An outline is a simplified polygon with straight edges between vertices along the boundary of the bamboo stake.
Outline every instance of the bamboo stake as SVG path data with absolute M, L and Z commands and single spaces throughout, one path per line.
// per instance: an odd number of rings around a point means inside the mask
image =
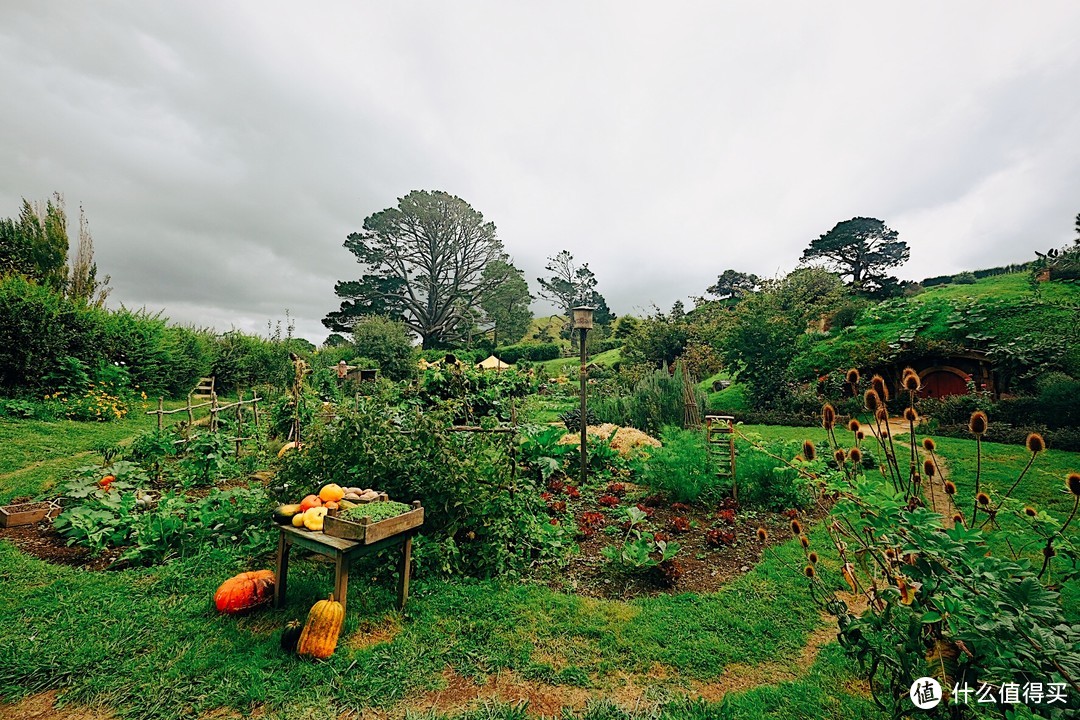
M 163 397 L 159 396 L 158 404 L 157 419 L 157 427 L 159 434 L 163 429 L 163 417 L 164 413 L 163 408 Z

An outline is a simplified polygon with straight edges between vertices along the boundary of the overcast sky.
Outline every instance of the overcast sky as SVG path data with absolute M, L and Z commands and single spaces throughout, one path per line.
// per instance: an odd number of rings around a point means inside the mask
M 328 334 L 319 320 L 338 305 L 333 282 L 359 277 L 359 266 L 341 243 L 368 217 L 413 189 L 444 190 L 460 196 L 497 225 L 499 236 L 536 291 L 546 258 L 565 248 L 592 267 L 613 311 L 623 315 L 699 295 L 727 267 L 771 277 L 792 270 L 809 242 L 839 221 L 862 215 L 882 219 L 911 245 L 911 261 L 897 273 L 909 279 L 1032 259 L 1034 251 L 1069 243 L 1080 202 L 1080 2 L 704 2 L 700 3 L 562 2 L 67 2 L 15 0 L 0 3 L 0 216 L 16 215 L 21 201 L 63 192 L 73 222 L 82 203 L 90 221 L 99 268 L 112 276 L 112 305 L 147 306 L 179 322 L 263 332 L 289 310 L 301 335 L 320 343 Z

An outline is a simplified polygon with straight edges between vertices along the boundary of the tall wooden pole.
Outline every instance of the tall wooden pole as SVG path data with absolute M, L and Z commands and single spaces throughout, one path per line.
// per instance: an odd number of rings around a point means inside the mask
M 587 373 L 586 328 L 580 328 L 580 337 L 579 341 L 580 351 L 580 464 L 579 485 L 585 487 L 587 469 L 587 421 L 586 417 L 587 411 L 586 395 Z

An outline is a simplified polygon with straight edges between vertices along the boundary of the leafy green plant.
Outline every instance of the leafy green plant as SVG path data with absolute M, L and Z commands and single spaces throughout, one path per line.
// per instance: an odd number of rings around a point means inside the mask
M 230 474 L 234 468 L 232 457 L 234 453 L 232 443 L 225 432 L 209 432 L 197 436 L 189 442 L 184 455 L 180 462 L 181 482 L 186 486 L 204 486 L 213 484 L 219 479 Z
M 818 556 L 808 541 L 802 543 L 807 562 L 804 573 L 816 598 L 837 617 L 842 645 L 869 675 L 875 703 L 896 717 L 910 710 L 909 691 L 917 677 L 934 677 L 946 688 L 1023 682 L 1060 683 L 1080 692 L 1080 629 L 1065 620 L 1057 584 L 1077 574 L 1078 552 L 1065 532 L 1080 508 L 1080 473 L 1069 473 L 1064 488 L 1073 498 L 1071 513 L 1064 522 L 1011 497 L 1046 444 L 1037 434 L 1028 438 L 1029 461 L 1004 493 L 983 485 L 982 439 L 990 425 L 984 412 L 975 411 L 968 422 L 975 440 L 973 496 L 961 497 L 952 481 L 941 482 L 941 467 L 931 438 L 919 443 L 916 434 L 918 376 L 910 369 L 902 376 L 910 443 L 906 448 L 881 430 L 890 420 L 881 379 L 874 377 L 864 395 L 878 433 L 870 440 L 884 460 L 879 473 L 866 473 L 855 463 L 859 442 L 851 449 L 842 448 L 831 407 L 825 406 L 822 416 L 839 469 L 830 480 L 821 478 L 828 494 L 839 498 L 828 532 L 842 577 L 852 593 L 864 596 L 869 610 L 857 617 L 818 572 Z M 992 536 L 1004 516 L 1017 515 L 1024 525 L 1010 524 L 1006 555 L 988 551 Z M 1026 710 L 1032 715 L 1065 718 L 1073 711 L 1046 704 L 1031 704 Z M 943 702 L 927 716 L 952 718 L 971 709 Z M 805 467 L 792 467 L 811 478 L 819 477 Z M 793 519 L 792 533 L 800 536 L 803 528 Z M 949 462 L 954 469 L 960 458 L 952 457 Z M 993 711 L 1009 717 L 1003 706 Z
M 372 522 L 376 522 L 401 515 L 411 510 L 410 506 L 396 501 L 385 501 L 362 504 L 345 510 L 340 513 L 341 519 L 358 522 L 363 518 L 367 518 Z
M 719 500 L 721 496 L 730 490 L 730 479 L 718 477 L 715 466 L 708 454 L 704 436 L 701 431 L 684 430 L 673 425 L 664 428 L 661 434 L 662 447 L 651 448 L 636 461 L 636 468 L 640 477 L 647 486 L 655 492 L 665 494 L 675 502 L 693 502 L 699 500 Z
M 680 545 L 674 541 L 658 540 L 654 534 L 644 531 L 647 521 L 647 514 L 641 509 L 632 506 L 624 509 L 626 533 L 622 546 L 609 546 L 602 549 L 602 553 L 612 568 L 621 573 L 636 574 L 651 571 L 665 563 L 670 564 L 680 550 Z
M 330 482 L 350 486 L 357 477 L 379 478 L 379 489 L 400 500 L 420 500 L 425 508 L 424 540 L 418 543 L 416 554 L 420 569 L 442 575 L 463 574 L 481 576 L 521 573 L 534 564 L 564 559 L 572 544 L 573 529 L 550 517 L 541 495 L 542 471 L 520 469 L 517 457 L 517 441 L 512 433 L 499 434 L 452 432 L 452 415 L 437 411 L 418 412 L 388 405 L 383 397 L 361 397 L 354 408 L 339 408 L 339 419 L 332 425 L 323 426 L 310 436 L 306 451 L 286 454 L 277 481 L 299 488 L 314 488 Z M 532 448 L 529 453 L 559 452 L 552 447 Z

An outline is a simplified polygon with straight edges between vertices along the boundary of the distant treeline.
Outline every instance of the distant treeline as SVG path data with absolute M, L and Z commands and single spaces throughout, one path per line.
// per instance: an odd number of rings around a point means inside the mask
M 971 271 L 966 271 L 951 275 L 944 275 L 936 276 L 924 279 L 919 283 L 924 287 L 928 287 L 953 283 L 961 276 L 973 276 L 977 279 L 1000 275 L 1029 271 L 1033 265 L 1032 261 L 1026 263 L 1014 264 L 986 269 Z

